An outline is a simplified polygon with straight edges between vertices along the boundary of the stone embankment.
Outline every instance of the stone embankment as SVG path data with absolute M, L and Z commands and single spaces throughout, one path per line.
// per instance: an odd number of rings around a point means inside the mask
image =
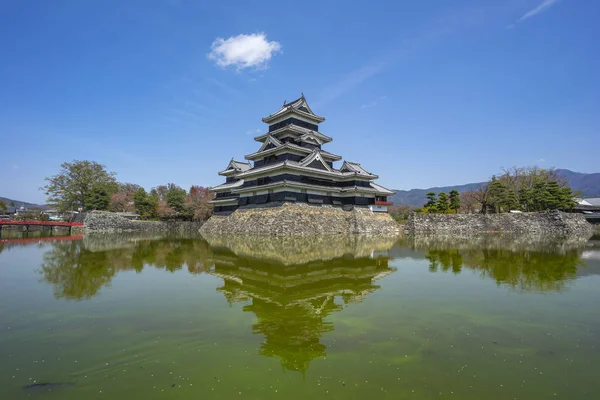
M 85 232 L 152 232 L 179 233 L 198 232 L 202 224 L 201 222 L 183 221 L 137 221 L 127 219 L 117 214 L 109 212 L 89 212 L 84 219 Z
M 558 237 L 591 237 L 594 231 L 594 227 L 586 221 L 582 214 L 572 214 L 555 211 L 535 213 L 484 214 L 422 214 L 412 213 L 406 224 L 405 231 L 406 235 L 419 235 L 428 234 L 458 236 L 466 236 L 493 233 L 499 233 L 515 235 L 540 235 Z
M 287 265 L 294 265 L 343 258 L 360 258 L 371 257 L 375 255 L 387 255 L 387 251 L 391 248 L 398 239 L 395 235 L 355 234 L 343 234 L 281 235 L 263 235 L 207 234 L 203 233 L 202 235 L 212 248 L 227 249 L 239 257 L 258 259 L 262 262 L 266 260 Z
M 359 233 L 400 235 L 403 227 L 393 220 L 388 213 L 374 213 L 370 209 L 361 207 L 354 207 L 348 210 L 337 207 L 327 206 L 317 206 L 304 203 L 276 203 L 265 206 L 239 209 L 227 216 L 219 215 L 213 215 L 201 228 L 202 234 L 249 234 L 256 235 L 289 234 L 301 235 L 306 234 L 352 234 Z
M 523 252 L 545 252 L 550 251 L 562 254 L 575 250 L 579 251 L 584 249 L 589 239 L 588 237 L 574 236 L 552 236 L 532 234 L 518 234 L 490 233 L 474 236 L 460 235 L 412 235 L 407 237 L 404 242 L 415 250 L 428 251 L 449 250 L 472 251 L 481 251 L 498 250 L 516 253 Z

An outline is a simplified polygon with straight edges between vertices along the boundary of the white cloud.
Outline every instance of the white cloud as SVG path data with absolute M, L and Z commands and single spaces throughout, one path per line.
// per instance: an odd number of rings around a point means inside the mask
M 541 159 L 536 160 L 536 163 L 544 163 L 546 160 L 543 158 L 539 158 Z
M 19 165 L 17 164 L 12 164 L 11 168 L 15 170 L 19 168 Z
M 280 43 L 273 41 L 268 41 L 264 33 L 256 33 L 254 34 L 242 34 L 228 39 L 218 38 L 211 44 L 211 51 L 208 55 L 209 59 L 214 60 L 218 66 L 222 67 L 235 66 L 238 71 L 243 69 L 250 68 L 262 69 L 267 67 L 269 62 L 274 54 L 278 53 L 281 49 Z
M 506 29 L 511 29 L 515 27 L 516 24 L 523 22 L 528 19 L 541 13 L 548 10 L 551 7 L 556 4 L 562 0 L 543 0 L 538 6 L 530 10 L 523 15 L 512 24 L 508 25 Z
M 258 129 L 253 129 L 246 132 L 247 135 L 251 135 L 258 134 L 262 133 L 262 130 L 261 130 L 257 128 Z

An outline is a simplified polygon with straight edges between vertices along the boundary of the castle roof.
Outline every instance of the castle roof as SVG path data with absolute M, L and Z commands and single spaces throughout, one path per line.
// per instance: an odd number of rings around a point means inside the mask
M 370 180 L 379 178 L 378 176 L 370 173 L 365 174 L 354 171 L 344 171 L 332 169 L 328 170 L 315 168 L 303 165 L 301 165 L 299 161 L 284 160 L 284 161 L 263 166 L 242 172 L 237 176 L 242 177 L 248 177 L 275 170 L 287 168 L 307 172 L 312 172 L 323 175 L 326 175 L 330 177 L 354 179 L 358 177 L 362 177 Z
M 301 97 L 288 103 L 285 100 L 283 106 L 279 110 L 272 114 L 262 119 L 263 122 L 268 123 L 276 120 L 285 115 L 296 113 L 297 114 L 304 117 L 317 122 L 317 123 L 322 122 L 326 119 L 325 118 L 317 115 L 311 110 L 303 94 L 302 93 Z
M 395 194 L 395 192 L 384 187 L 373 182 L 370 182 L 370 186 L 378 192 L 378 194 L 393 195 Z
M 368 187 L 353 185 L 355 186 L 339 187 L 327 187 L 327 192 L 345 195 L 351 195 L 357 193 L 387 196 L 395 193 L 378 185 L 377 188 L 372 185 Z M 323 190 L 322 186 L 316 184 L 306 183 L 289 180 L 279 181 L 261 185 L 261 190 L 266 190 L 284 187 L 289 188 L 305 189 L 310 190 Z M 241 187 L 232 190 L 233 193 L 238 194 L 256 191 L 256 187 Z
M 241 179 L 234 182 L 225 183 L 211 188 L 212 191 L 226 191 L 235 188 L 240 187 L 243 185 L 244 181 L 245 180 Z
M 375 174 L 373 174 L 367 171 L 362 167 L 360 163 L 358 163 L 347 161 L 345 161 L 340 169 L 340 171 L 356 172 L 358 174 L 367 176 L 371 176 Z
M 218 174 L 221 175 L 230 175 L 236 173 L 243 172 L 251 169 L 253 167 L 252 166 L 249 162 L 245 162 L 237 161 L 232 158 L 229 163 L 225 170 L 219 172 Z
M 257 141 L 262 142 L 266 140 L 268 136 L 279 136 L 285 132 L 289 132 L 296 133 L 300 137 L 307 135 L 313 136 L 318 139 L 324 143 L 332 142 L 332 138 L 320 132 L 316 131 L 306 128 L 291 124 L 272 131 L 258 136 L 254 137 L 254 140 Z
M 276 153 L 286 150 L 293 150 L 301 154 L 312 154 L 313 149 L 300 146 L 296 144 L 288 142 L 284 143 L 269 135 L 258 151 L 244 156 L 248 160 L 252 160 Z M 341 156 L 322 150 L 320 151 L 321 155 L 329 161 L 336 161 L 341 160 Z M 268 144 L 273 144 L 273 147 L 267 148 Z
M 323 155 L 321 153 L 320 149 L 316 148 L 309 155 L 300 161 L 299 160 L 299 165 L 305 167 L 309 167 L 313 168 L 324 169 L 328 171 L 334 171 L 334 169 L 329 166 L 324 159 Z
M 232 159 L 230 163 L 230 164 L 234 169 L 238 170 L 245 171 L 251 168 L 251 164 L 248 162 L 244 162 L 236 161 Z

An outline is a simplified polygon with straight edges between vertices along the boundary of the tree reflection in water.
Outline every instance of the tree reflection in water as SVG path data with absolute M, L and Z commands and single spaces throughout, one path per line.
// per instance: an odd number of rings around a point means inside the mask
M 257 317 L 251 332 L 265 337 L 258 352 L 265 356 L 278 358 L 283 369 L 305 372 L 313 359 L 327 355 L 326 348 L 321 342 L 322 335 L 335 329 L 328 316 L 342 310 L 345 305 L 357 302 L 379 289 L 376 281 L 396 271 L 395 267 L 419 258 L 428 260 L 430 272 L 443 271 L 459 274 L 466 268 L 480 272 L 481 276 L 520 290 L 533 291 L 560 291 L 582 264 L 581 253 L 584 243 L 552 243 L 508 242 L 494 238 L 464 241 L 414 238 L 395 244 L 394 240 L 379 237 L 337 236 L 301 238 L 247 237 L 168 238 L 134 237 L 112 234 L 87 236 L 82 240 L 54 243 L 44 255 L 41 271 L 44 280 L 54 285 L 55 297 L 76 300 L 89 299 L 99 293 L 119 271 L 134 270 L 138 272 L 151 267 L 173 272 L 186 268 L 192 274 L 207 273 L 222 279 L 223 283 L 217 289 L 230 304 L 241 302 L 243 311 L 252 313 Z M 391 253 L 399 255 L 393 266 Z M 410 257 L 402 258 L 402 252 L 410 252 Z
M 223 285 L 217 289 L 230 302 L 248 302 L 242 310 L 256 314 L 257 321 L 252 327 L 253 333 L 263 335 L 265 339 L 259 351 L 262 355 L 279 358 L 282 367 L 288 370 L 306 371 L 312 359 L 326 355 L 326 348 L 320 341 L 323 334 L 334 329 L 333 324 L 326 320 L 330 313 L 342 310 L 343 305 L 361 301 L 366 296 L 380 288 L 374 282 L 396 270 L 388 266 L 387 250 L 394 244 L 394 239 L 330 236 L 322 238 L 231 238 L 211 238 L 209 242 L 199 239 L 163 239 L 116 237 L 112 235 L 93 235 L 78 241 L 55 243 L 45 255 L 41 271 L 45 280 L 53 285 L 56 297 L 76 300 L 89 299 L 109 284 L 112 278 L 120 271 L 134 270 L 139 272 L 148 267 L 160 268 L 172 272 L 182 269 L 185 264 L 190 273 L 209 273 L 223 279 Z
M 439 238 L 426 238 L 412 239 L 413 247 L 424 251 L 429 262 L 429 271 L 434 272 L 443 271 L 458 274 L 465 268 L 479 272 L 482 277 L 495 280 L 498 285 L 506 285 L 517 290 L 528 291 L 559 291 L 564 289 L 566 282 L 575 277 L 578 269 L 587 267 L 580 256 L 585 242 L 576 240 L 571 242 L 525 241 L 512 238 L 502 240 L 498 238 L 488 237 L 475 240 L 471 239 L 467 241 L 454 240 L 443 240 Z
M 141 238 L 124 235 L 112 234 L 110 235 L 90 235 L 81 240 L 53 242 L 51 249 L 44 254 L 41 269 L 43 279 L 53 285 L 55 297 L 76 300 L 88 299 L 98 294 L 101 288 L 108 286 L 117 272 L 132 270 L 140 272 L 147 266 L 172 272 L 182 269 L 185 264 L 190 274 L 197 274 L 205 271 L 207 267 L 206 262 L 211 249 L 205 241 L 196 239 L 165 238 L 158 240 L 154 238 Z
M 51 250 L 45 253 L 43 257 L 42 273 L 45 280 L 53 285 L 55 297 L 80 300 L 90 298 L 97 294 L 101 287 L 108 285 L 117 271 L 116 267 L 109 262 L 109 258 L 106 252 L 97 253 L 87 250 L 81 245 L 81 241 L 72 241 L 70 242 L 55 242 Z

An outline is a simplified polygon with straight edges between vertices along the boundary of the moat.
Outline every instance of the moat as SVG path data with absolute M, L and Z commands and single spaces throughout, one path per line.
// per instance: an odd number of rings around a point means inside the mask
M 14 234 L 0 238 L 0 397 L 10 399 L 128 399 L 197 398 L 218 399 L 321 398 L 344 399 L 384 398 L 395 399 L 544 399 L 553 398 L 588 399 L 600 397 L 597 373 L 600 357 L 600 240 L 560 242 L 489 237 L 461 241 L 423 238 L 398 240 L 369 236 L 286 237 L 217 236 L 193 238 L 100 234 L 54 240 L 26 239 Z

